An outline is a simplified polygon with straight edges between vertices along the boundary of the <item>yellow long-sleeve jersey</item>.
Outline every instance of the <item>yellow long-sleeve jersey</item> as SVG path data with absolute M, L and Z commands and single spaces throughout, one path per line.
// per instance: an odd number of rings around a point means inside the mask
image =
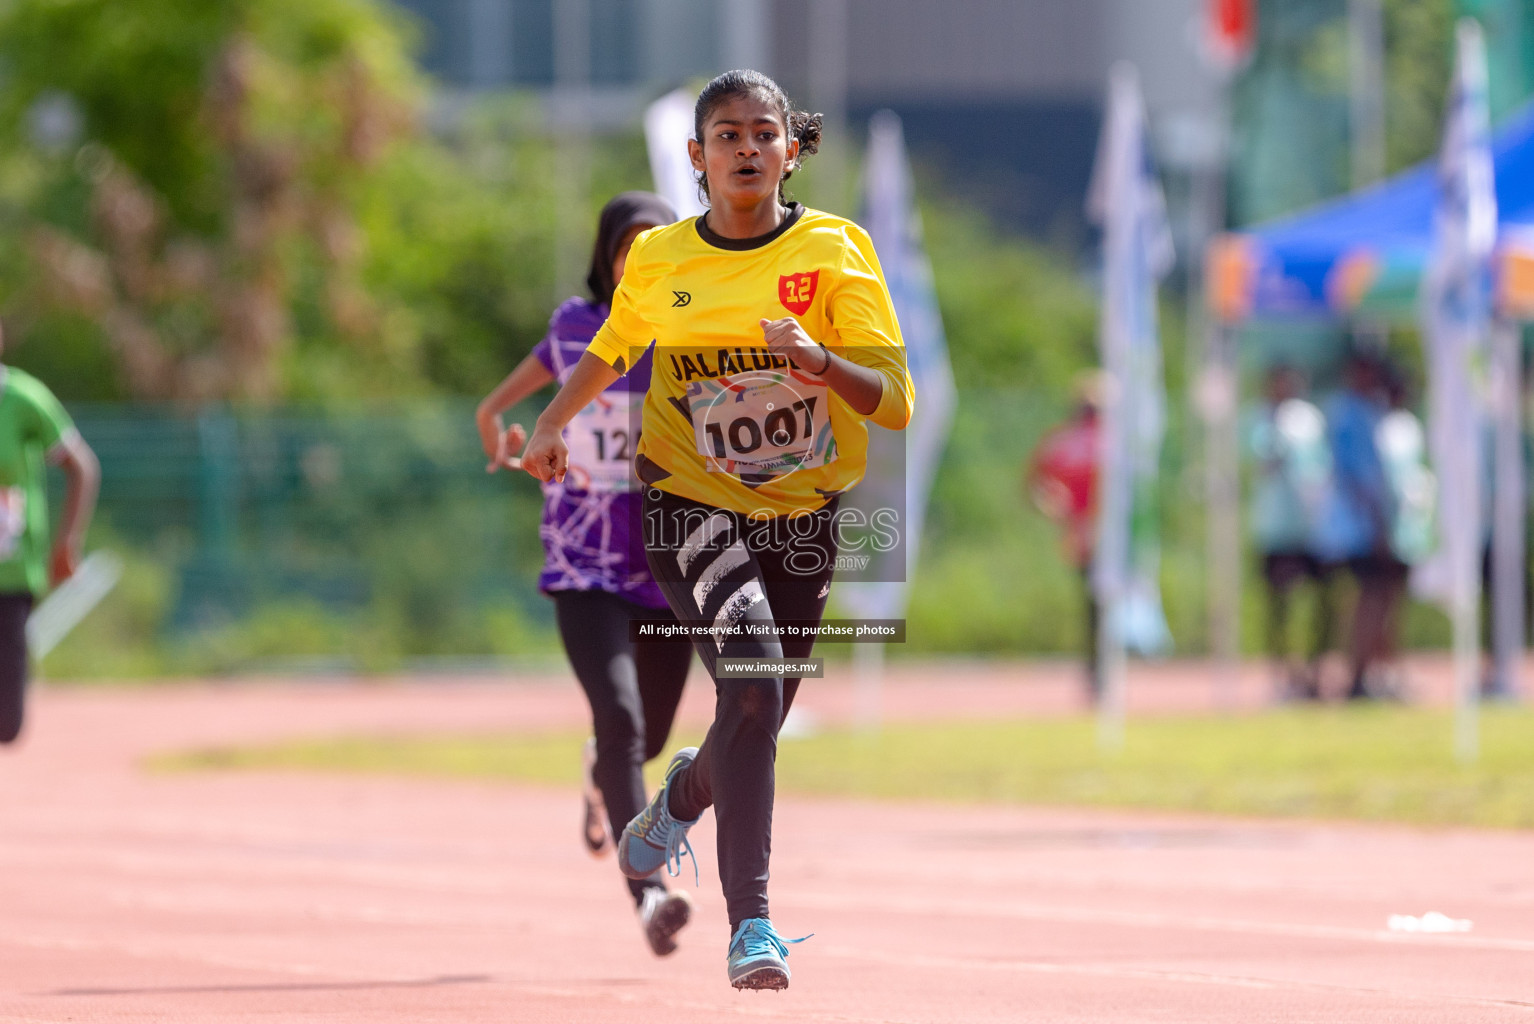
M 866 469 L 866 420 L 821 381 L 767 351 L 760 322 L 794 315 L 811 338 L 881 376 L 883 395 L 868 419 L 891 430 L 905 428 L 915 400 L 899 326 L 873 246 L 865 231 L 847 220 L 795 204 L 775 232 L 753 239 L 726 239 L 712 233 L 700 218 L 645 231 L 633 244 L 607 320 L 587 349 L 621 371 L 634 363 L 653 339 L 655 347 L 651 384 L 645 400 L 635 468 L 643 482 L 688 499 L 754 516 L 792 515 L 814 510 L 858 483 Z

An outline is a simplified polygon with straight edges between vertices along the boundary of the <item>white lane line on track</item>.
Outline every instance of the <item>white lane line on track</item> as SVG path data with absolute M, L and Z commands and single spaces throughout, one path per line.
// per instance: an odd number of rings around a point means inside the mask
M 1534 1012 L 1534 1001 L 1449 994 L 1413 993 L 1392 989 L 1172 970 L 1017 960 L 986 960 L 901 953 L 881 953 L 828 944 L 818 951 L 829 957 L 888 966 L 918 967 L 937 970 L 1093 976 L 1279 991 L 1301 991 L 1332 994 L 1348 994 L 1375 999 L 1388 998 L 1419 1002 L 1488 1006 Z
M 822 909 L 904 913 L 949 918 L 976 917 L 1046 921 L 1087 924 L 1108 924 L 1157 930 L 1184 930 L 1259 935 L 1276 935 L 1295 938 L 1415 946 L 1462 948 L 1516 952 L 1534 952 L 1534 940 L 1473 935 L 1462 933 L 1447 934 L 1399 933 L 1388 930 L 1208 917 L 1146 912 L 1048 907 L 1009 901 L 960 900 L 949 896 L 927 899 L 880 894 L 876 900 L 800 891 L 774 901 Z

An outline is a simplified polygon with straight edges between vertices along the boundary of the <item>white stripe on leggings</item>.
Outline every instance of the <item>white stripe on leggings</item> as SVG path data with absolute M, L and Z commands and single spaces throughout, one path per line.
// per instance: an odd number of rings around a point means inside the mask
M 742 542 L 738 538 L 730 547 L 719 553 L 703 572 L 693 589 L 693 594 L 698 611 L 703 612 L 707 598 L 711 592 L 729 572 L 747 563 L 749 556 Z
M 758 580 L 752 579 L 745 582 L 727 598 L 715 618 L 712 630 L 717 649 L 722 652 L 726 634 L 744 615 L 752 606 L 766 600 Z
M 730 517 L 721 512 L 716 511 L 688 536 L 681 546 L 677 554 L 677 562 L 682 574 L 686 575 L 691 565 L 705 547 L 712 543 L 721 532 L 728 529 L 731 523 Z

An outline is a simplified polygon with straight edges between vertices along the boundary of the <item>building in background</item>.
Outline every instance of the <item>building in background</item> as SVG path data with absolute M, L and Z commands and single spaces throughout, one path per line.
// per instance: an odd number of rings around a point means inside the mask
M 862 138 L 861 125 L 875 109 L 892 108 L 902 117 L 914 160 L 942 173 L 949 186 L 1011 227 L 1070 245 L 1082 239 L 1085 189 L 1095 151 L 1108 68 L 1123 58 L 1139 66 L 1153 126 L 1166 126 L 1167 164 L 1175 168 L 1200 152 L 1199 124 L 1207 122 L 1212 88 L 1196 52 L 1201 0 L 1073 0 L 1069 3 L 1008 0 L 591 0 L 394 0 L 422 22 L 424 67 L 449 87 L 468 90 L 524 89 L 552 93 L 570 25 L 586 44 L 571 66 L 588 65 L 590 121 L 597 130 L 633 128 L 646 101 L 683 82 L 738 66 L 755 66 L 776 78 L 797 101 L 853 123 L 844 138 Z

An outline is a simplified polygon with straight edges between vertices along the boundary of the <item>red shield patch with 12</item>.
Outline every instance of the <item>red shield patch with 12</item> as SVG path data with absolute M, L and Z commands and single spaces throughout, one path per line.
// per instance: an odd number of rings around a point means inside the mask
M 781 304 L 796 315 L 802 315 L 806 313 L 813 301 L 817 289 L 819 270 L 808 272 L 779 276 L 779 296 Z

